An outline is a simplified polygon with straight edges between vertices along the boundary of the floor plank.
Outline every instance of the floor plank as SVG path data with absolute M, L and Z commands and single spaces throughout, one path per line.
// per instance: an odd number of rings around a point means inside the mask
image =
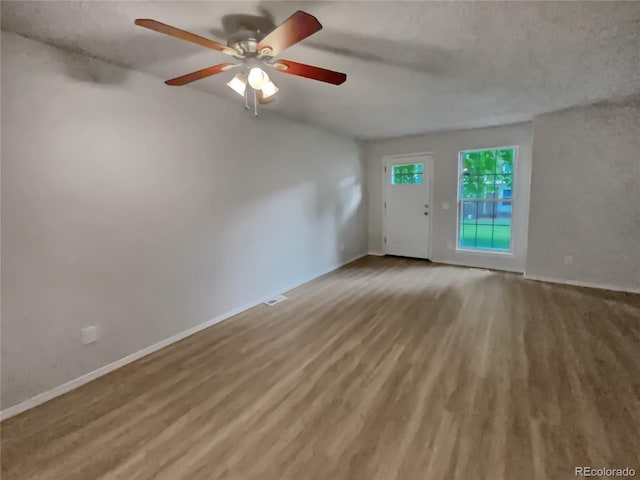
M 574 466 L 631 467 L 640 472 L 640 296 L 528 281 L 515 274 L 440 265 L 410 259 L 367 257 L 287 293 L 289 299 L 273 307 L 259 306 L 153 354 L 52 401 L 1 423 L 3 480 L 42 479 L 235 479 L 379 479 L 542 480 L 574 478 Z

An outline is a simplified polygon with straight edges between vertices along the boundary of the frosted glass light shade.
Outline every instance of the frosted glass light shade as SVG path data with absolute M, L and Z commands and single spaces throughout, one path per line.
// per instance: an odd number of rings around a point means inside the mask
M 261 69 L 257 67 L 253 67 L 250 71 L 248 75 L 248 82 L 251 87 L 257 90 L 263 89 L 270 81 L 268 75 Z
M 270 97 L 279 91 L 278 87 L 271 81 L 269 81 L 269 83 L 262 88 L 262 92 L 263 96 L 265 99 Z
M 226 84 L 240 95 L 244 96 L 245 91 L 246 87 L 246 83 L 247 83 L 245 78 L 243 74 L 238 73 L 231 81 Z

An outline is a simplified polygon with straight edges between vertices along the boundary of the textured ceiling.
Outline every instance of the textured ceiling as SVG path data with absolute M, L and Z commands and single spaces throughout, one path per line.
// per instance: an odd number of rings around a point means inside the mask
M 227 56 L 135 26 L 134 18 L 151 18 L 221 41 L 225 15 L 246 14 L 269 16 L 278 24 L 299 8 L 317 16 L 325 29 L 286 51 L 281 57 L 349 73 L 347 82 L 339 87 L 277 73 L 271 76 L 281 89 L 278 101 L 266 107 L 287 116 L 366 139 L 398 136 L 430 131 L 502 124 L 530 119 L 537 114 L 605 99 L 640 94 L 640 2 L 444 2 L 400 2 L 378 1 L 340 2 L 196 2 L 2 1 L 2 29 L 67 48 L 77 50 L 165 79 L 229 60 Z M 194 83 L 191 87 L 236 100 L 240 109 L 242 100 L 224 85 L 234 74 L 230 72 Z M 170 96 L 174 87 L 167 87 Z

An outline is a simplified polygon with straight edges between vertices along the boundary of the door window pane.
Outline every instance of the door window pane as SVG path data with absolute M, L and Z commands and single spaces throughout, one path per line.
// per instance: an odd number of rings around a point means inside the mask
M 410 184 L 419 184 L 423 183 L 424 169 L 424 165 L 421 163 L 417 164 L 395 165 L 391 166 L 391 185 Z

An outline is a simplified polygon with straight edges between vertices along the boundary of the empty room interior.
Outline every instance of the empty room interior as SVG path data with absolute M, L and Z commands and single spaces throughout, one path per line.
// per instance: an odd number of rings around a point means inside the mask
M 1 479 L 6 480 L 550 480 L 640 477 L 640 2 L 180 1 L 24 1 L 1 1 Z

